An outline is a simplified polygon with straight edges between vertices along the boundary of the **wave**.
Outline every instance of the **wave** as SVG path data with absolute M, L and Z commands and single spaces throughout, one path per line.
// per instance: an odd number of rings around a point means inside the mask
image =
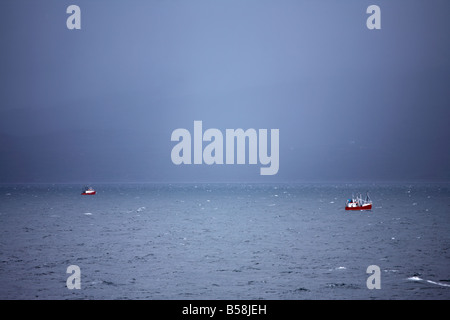
M 411 277 L 409 277 L 408 280 L 413 281 L 421 281 L 436 285 L 438 285 L 444 287 L 450 287 L 450 284 L 442 283 L 443 282 L 438 282 L 430 280 L 425 280 L 419 277 L 415 276 Z

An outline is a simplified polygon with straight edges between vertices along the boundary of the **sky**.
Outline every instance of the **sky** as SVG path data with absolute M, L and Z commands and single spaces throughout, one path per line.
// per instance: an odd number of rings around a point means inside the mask
M 446 0 L 349 1 L 275 0 L 221 0 L 217 1 L 181 0 L 118 1 L 2 0 L 0 4 L 0 183 L 75 183 L 92 184 L 104 182 L 311 182 L 450 181 L 450 59 L 450 2 Z M 216 128 L 225 135 L 226 129 L 279 129 L 279 169 L 276 175 L 260 176 L 261 164 L 173 164 L 170 153 L 177 142 L 171 141 L 171 133 L 179 127 L 194 133 L 194 121 L 202 121 L 203 129 Z M 370 16 L 365 10 L 374 3 L 380 7 L 381 29 L 370 30 L 365 23 Z M 68 30 L 66 22 L 71 15 L 65 11 L 71 5 L 78 5 L 81 11 L 81 29 Z

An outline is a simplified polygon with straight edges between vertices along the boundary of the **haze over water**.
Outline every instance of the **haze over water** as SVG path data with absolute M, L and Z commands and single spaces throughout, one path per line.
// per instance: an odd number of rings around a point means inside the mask
M 77 0 L 80 30 L 67 27 L 73 13 L 66 1 L 1 0 L 0 8 L 0 299 L 446 299 L 450 298 L 449 237 L 450 125 L 450 49 L 449 24 L 450 0 L 432 0 L 363 1 L 240 0 L 101 1 Z M 215 127 L 214 143 L 229 129 L 279 133 L 276 146 L 272 175 L 261 175 L 265 145 L 258 144 L 258 164 L 250 164 L 251 147 L 245 145 L 246 164 L 228 161 L 224 143 L 223 164 L 210 164 L 213 152 L 202 158 L 202 149 L 192 150 L 192 165 L 170 156 L 177 142 L 170 137 L 180 127 L 187 137 L 191 135 L 205 151 L 211 141 L 195 133 L 195 120 L 202 123 L 203 132 Z M 343 205 L 351 195 L 368 191 L 373 201 L 373 210 L 346 212 Z M 81 290 L 68 290 L 66 267 L 77 264 L 81 271 Z M 368 265 L 380 266 L 381 289 L 369 290 L 366 285 Z M 372 5 L 378 5 L 378 29 L 368 28 Z M 94 196 L 80 196 L 83 185 L 90 184 L 99 192 Z

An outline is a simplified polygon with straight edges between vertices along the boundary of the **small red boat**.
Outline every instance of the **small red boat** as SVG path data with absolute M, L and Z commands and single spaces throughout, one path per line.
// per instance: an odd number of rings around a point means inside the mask
M 345 210 L 371 210 L 372 208 L 372 201 L 367 193 L 366 198 L 367 199 L 362 199 L 362 196 L 360 195 L 355 198 L 353 195 L 351 199 L 348 199 L 346 205 Z
M 95 195 L 96 193 L 96 191 L 91 187 L 85 187 L 84 191 L 80 194 L 83 195 Z

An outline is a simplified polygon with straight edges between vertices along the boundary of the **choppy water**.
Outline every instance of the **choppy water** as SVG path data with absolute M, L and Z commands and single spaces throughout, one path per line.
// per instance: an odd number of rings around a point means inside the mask
M 142 185 L 94 185 L 99 192 L 94 196 L 80 196 L 81 185 L 17 185 L 0 187 L 0 299 L 450 299 L 450 185 L 348 185 L 316 184 L 302 185 L 150 184 Z M 353 193 L 368 191 L 374 203 L 374 210 L 346 212 L 344 208 L 345 200 Z M 68 265 L 79 265 L 81 272 L 81 290 L 69 290 L 66 286 Z M 369 290 L 366 285 L 368 265 L 378 265 L 381 270 L 381 289 Z

